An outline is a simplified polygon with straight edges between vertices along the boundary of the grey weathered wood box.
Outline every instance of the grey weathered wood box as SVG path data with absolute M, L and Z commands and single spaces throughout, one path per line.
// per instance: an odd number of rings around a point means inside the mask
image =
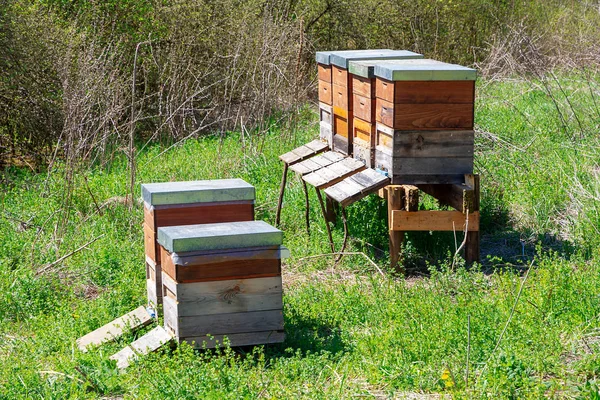
M 317 61 L 321 68 L 329 67 L 331 75 L 331 95 L 332 99 L 330 104 L 333 106 L 332 136 L 332 149 L 348 155 L 352 155 L 353 109 L 353 105 L 352 98 L 353 94 L 352 83 L 352 78 L 348 71 L 350 61 L 355 60 L 390 59 L 396 59 L 419 58 L 423 55 L 404 50 L 377 49 L 375 50 L 357 50 L 335 51 L 323 52 L 317 53 Z
M 253 186 L 240 179 L 224 179 L 220 180 L 207 180 L 142 184 L 142 198 L 144 202 L 144 235 L 147 276 L 147 290 L 149 303 L 155 306 L 162 303 L 161 288 L 161 258 L 157 238 L 157 230 L 161 227 L 196 224 L 239 221 L 250 221 L 254 219 L 254 208 L 255 190 Z
M 282 245 L 282 232 L 261 221 L 182 226 L 159 228 L 158 239 L 162 249 L 162 288 L 165 329 L 173 334 L 180 341 L 195 342 L 198 347 L 215 347 L 215 342 L 209 335 L 220 340 L 226 335 L 233 346 L 249 345 L 282 342 L 285 336 L 283 330 L 281 270 L 281 259 L 287 257 L 289 252 Z
M 378 62 L 375 67 L 376 87 L 375 119 L 377 123 L 375 135 L 376 146 L 375 155 L 375 167 L 387 173 L 393 184 L 446 183 L 462 182 L 465 174 L 473 173 L 474 134 L 473 129 L 474 93 L 476 74 L 474 69 L 432 60 L 422 59 Z

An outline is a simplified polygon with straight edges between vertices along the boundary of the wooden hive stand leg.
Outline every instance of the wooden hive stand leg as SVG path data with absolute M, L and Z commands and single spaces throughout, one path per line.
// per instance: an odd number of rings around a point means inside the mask
M 302 182 L 303 186 L 303 190 L 305 195 L 305 218 L 307 234 L 310 235 L 310 210 L 309 197 L 308 190 L 306 182 L 302 179 L 300 178 Z
M 332 253 L 335 253 L 335 249 L 332 236 L 331 229 L 327 220 L 325 207 L 323 199 L 319 189 L 316 186 L 315 189 L 319 202 L 325 223 L 329 241 Z
M 280 191 L 279 195 L 277 208 L 276 212 L 276 216 L 275 225 L 279 227 L 281 211 L 284 194 L 286 184 L 287 180 L 287 176 L 289 165 L 286 163 L 284 163 L 284 167 L 283 172 L 282 179 L 280 187 Z
M 475 262 L 480 262 L 480 233 L 478 228 L 476 231 L 470 231 L 466 233 L 465 250 L 465 260 L 467 264 L 471 264 Z M 473 204 L 473 210 L 468 210 L 469 213 L 478 212 L 480 207 L 480 179 L 479 175 L 469 174 L 465 176 L 465 183 L 473 188 L 474 195 Z
M 388 209 L 389 242 L 390 260 L 391 267 L 396 269 L 399 272 L 404 272 L 403 265 L 399 264 L 404 234 L 402 231 L 393 230 L 392 219 L 393 210 L 402 210 L 404 207 L 404 203 L 405 191 L 403 186 L 395 185 L 391 185 L 387 187 Z
M 325 201 L 326 207 L 326 217 L 328 222 L 336 224 L 335 223 L 336 218 L 335 203 L 333 199 L 332 199 L 328 196 L 326 196 L 326 203 Z

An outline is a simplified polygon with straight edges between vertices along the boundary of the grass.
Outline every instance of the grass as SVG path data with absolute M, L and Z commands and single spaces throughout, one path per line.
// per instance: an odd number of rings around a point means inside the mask
M 600 252 L 598 184 L 600 145 L 595 134 L 594 101 L 583 79 L 566 75 L 559 82 L 577 108 L 570 108 L 554 82 L 514 81 L 478 83 L 476 168 L 482 175 L 482 265 L 471 269 L 450 265 L 455 242 L 451 234 L 408 234 L 407 257 L 413 274 L 405 279 L 387 271 L 386 241 L 385 204 L 374 195 L 349 208 L 352 238 L 349 250 L 364 252 L 387 273 L 382 277 L 363 256 L 347 256 L 336 266 L 329 257 L 306 258 L 330 252 L 314 193 L 311 197 L 311 236 L 305 232 L 303 190 L 296 178 L 290 179 L 282 215 L 282 228 L 293 257 L 284 265 L 284 314 L 287 339 L 284 344 L 232 350 L 226 346 L 216 352 L 196 351 L 185 345 L 151 354 L 121 374 L 107 358 L 133 339 L 133 334 L 84 354 L 75 349 L 75 339 L 145 302 L 145 276 L 143 262 L 142 209 L 138 204 L 130 213 L 122 198 L 128 193 L 126 160 L 78 171 L 68 207 L 61 165 L 47 175 L 14 168 L 4 171 L 0 199 L 0 398 L 305 398 L 396 397 L 436 394 L 462 398 L 598 398 L 598 374 L 600 370 Z M 155 145 L 138 153 L 138 182 L 240 177 L 257 186 L 257 218 L 273 223 L 281 169 L 276 156 L 317 135 L 315 116 L 310 114 L 294 139 L 276 126 L 267 134 L 242 137 L 239 133 L 190 140 L 162 154 L 166 147 Z M 40 275 L 36 271 L 97 237 L 97 241 Z M 338 223 L 333 235 L 339 249 L 344 234 Z M 558 109 L 566 115 L 566 125 L 559 122 Z M 437 207 L 427 197 L 422 206 Z M 581 130 L 574 115 L 583 120 Z

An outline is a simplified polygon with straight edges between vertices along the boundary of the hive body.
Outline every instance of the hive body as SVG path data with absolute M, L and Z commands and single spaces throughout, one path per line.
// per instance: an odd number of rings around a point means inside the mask
M 280 342 L 284 340 L 282 304 L 281 259 L 287 257 L 288 251 L 282 245 L 282 232 L 261 221 L 183 226 L 160 228 L 158 238 L 161 247 L 162 269 L 162 290 L 165 328 L 181 342 L 186 341 L 200 347 L 213 347 L 227 335 L 232 346 L 273 343 Z
M 147 290 L 149 302 L 153 307 L 162 303 L 162 275 L 160 247 L 157 242 L 157 233 L 159 228 L 164 227 L 222 222 L 245 221 L 252 221 L 254 217 L 254 204 L 255 192 L 254 187 L 240 179 L 224 179 L 221 180 L 155 183 L 142 185 L 142 198 L 144 202 L 144 235 L 147 277 Z

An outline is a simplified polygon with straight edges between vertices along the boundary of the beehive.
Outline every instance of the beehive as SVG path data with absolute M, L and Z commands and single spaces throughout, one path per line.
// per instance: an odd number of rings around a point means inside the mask
M 157 243 L 157 232 L 160 227 L 197 224 L 240 221 L 252 221 L 254 217 L 254 205 L 255 191 L 253 186 L 240 179 L 225 179 L 217 180 L 142 184 L 142 198 L 144 202 L 144 228 L 147 280 L 147 291 L 150 304 L 157 305 L 162 303 L 161 286 L 161 259 L 159 247 Z
M 162 266 L 162 285 L 165 328 L 181 341 L 195 342 L 197 346 L 214 347 L 215 341 L 227 336 L 232 346 L 236 346 L 282 342 L 284 338 L 282 308 L 281 260 L 289 252 L 282 245 L 282 232 L 261 221 L 240 222 L 158 228 L 158 240 L 161 246 Z
M 473 172 L 474 134 L 473 130 L 474 96 L 476 73 L 474 69 L 427 59 L 378 62 L 375 67 L 376 85 L 376 101 L 375 106 L 376 134 L 375 167 L 386 172 L 394 184 L 445 183 L 454 183 L 463 182 L 464 176 Z
M 326 103 L 332 105 L 332 131 L 331 146 L 333 150 L 350 155 L 352 154 L 353 97 L 352 78 L 348 72 L 349 62 L 353 60 L 392 59 L 422 58 L 422 55 L 408 51 L 400 50 L 378 49 L 380 50 L 362 50 L 334 51 L 317 53 L 317 61 L 319 65 L 319 78 L 321 82 L 321 76 L 326 76 L 328 69 L 331 75 L 329 90 L 331 94 L 331 103 Z M 324 100 L 328 100 L 327 90 L 321 90 L 327 85 L 320 83 L 320 94 Z
M 386 61 L 393 62 L 389 59 L 374 59 L 372 60 L 360 60 L 348 62 L 348 68 L 352 81 L 352 109 L 353 117 L 352 130 L 353 152 L 354 158 L 360 160 L 368 167 L 374 167 L 376 119 L 375 107 L 376 99 L 375 65 Z M 407 51 L 403 51 L 404 59 L 417 59 L 424 57 L 419 54 Z
M 332 149 L 333 143 L 333 136 L 332 123 L 333 119 L 332 100 L 332 83 L 331 66 L 329 61 L 331 52 L 317 52 L 316 57 L 318 72 L 318 95 L 319 103 L 320 125 L 320 139 L 328 144 Z

